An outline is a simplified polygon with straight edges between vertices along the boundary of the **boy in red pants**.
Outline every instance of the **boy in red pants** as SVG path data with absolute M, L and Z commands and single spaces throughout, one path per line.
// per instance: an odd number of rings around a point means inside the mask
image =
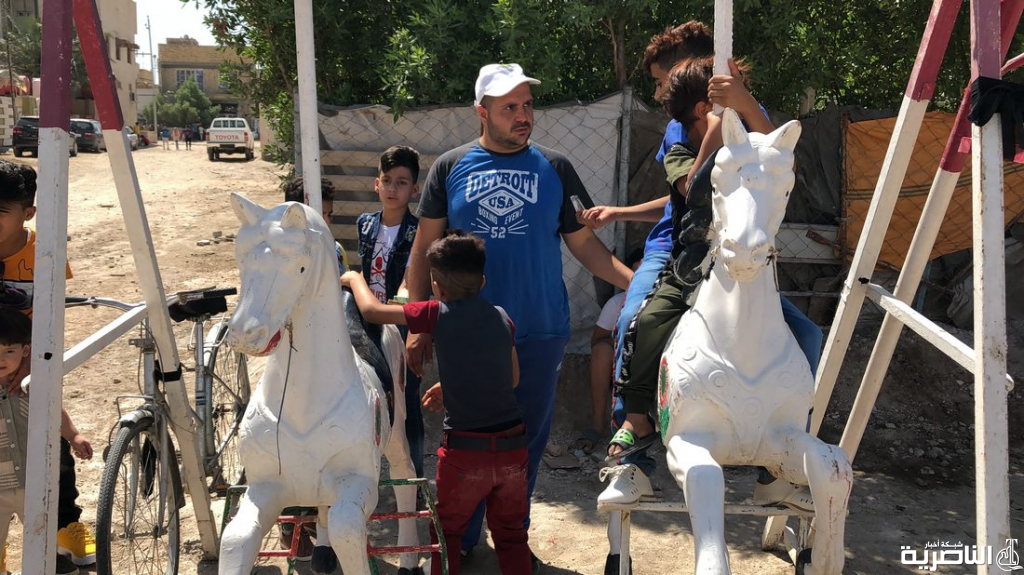
M 433 336 L 441 381 L 427 391 L 422 402 L 430 410 L 447 410 L 436 478 L 440 521 L 447 546 L 449 574 L 460 574 L 460 540 L 473 513 L 482 500 L 487 502 L 487 519 L 503 575 L 530 575 L 531 557 L 524 521 L 527 513 L 527 436 L 513 390 L 518 383 L 518 363 L 514 343 L 514 324 L 502 309 L 477 296 L 484 283 L 485 252 L 483 242 L 478 237 L 455 230 L 431 244 L 427 254 L 434 300 L 398 305 L 383 305 L 373 296 L 362 275 L 353 271 L 342 275 L 342 284 L 352 290 L 359 309 L 369 323 L 406 324 L 411 333 L 428 333 Z M 433 555 L 431 573 L 441 573 L 440 554 Z M 431 540 L 436 543 L 438 537 L 431 525 Z

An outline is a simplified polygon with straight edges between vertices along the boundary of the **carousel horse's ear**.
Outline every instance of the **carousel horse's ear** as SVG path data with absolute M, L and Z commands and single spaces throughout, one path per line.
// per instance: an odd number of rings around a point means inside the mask
M 737 113 L 732 108 L 726 108 L 723 113 L 722 118 L 722 130 L 723 142 L 725 146 L 732 146 L 741 145 L 748 142 L 747 132 L 742 123 Z
M 243 225 L 252 225 L 260 220 L 267 211 L 263 208 L 237 193 L 231 193 L 231 203 L 237 217 Z
M 780 149 L 794 150 L 801 135 L 802 127 L 798 120 L 791 120 L 771 133 L 768 140 L 770 145 L 775 148 Z
M 291 203 L 285 211 L 281 219 L 281 228 L 299 228 L 303 229 L 307 227 L 308 221 L 302 204 Z

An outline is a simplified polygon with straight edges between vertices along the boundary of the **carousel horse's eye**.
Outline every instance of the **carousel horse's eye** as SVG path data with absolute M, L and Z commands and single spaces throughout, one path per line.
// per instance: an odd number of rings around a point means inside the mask
M 300 275 L 302 272 L 303 274 L 305 269 L 304 267 L 300 267 Z

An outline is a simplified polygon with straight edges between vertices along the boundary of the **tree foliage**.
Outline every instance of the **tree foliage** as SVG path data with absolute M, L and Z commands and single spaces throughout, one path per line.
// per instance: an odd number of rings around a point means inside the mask
M 7 68 L 10 60 L 10 67 L 15 74 L 23 75 L 29 78 L 41 78 L 42 27 L 41 22 L 33 17 L 7 21 L 9 33 L 5 36 L 0 37 L 0 67 Z M 89 82 L 77 34 L 73 36 L 71 69 L 72 83 L 72 91 L 77 95 L 82 87 Z
M 208 127 L 219 112 L 219 107 L 213 104 L 194 79 L 189 78 L 179 86 L 175 93 L 168 92 L 159 95 L 145 107 L 141 117 L 152 118 L 153 114 L 153 107 L 157 106 L 157 118 L 161 125 L 184 127 L 198 124 Z
M 470 102 L 478 67 L 492 61 L 515 61 L 544 82 L 534 90 L 540 104 L 597 98 L 629 84 L 637 87 L 639 97 L 650 98 L 653 88 L 640 67 L 643 50 L 652 35 L 690 18 L 712 23 L 714 2 L 703 0 L 320 0 L 313 1 L 319 100 L 335 104 L 386 104 L 398 113 L 411 106 Z M 902 98 L 932 2 L 928 0 L 803 1 L 735 0 L 734 51 L 753 65 L 754 92 L 766 107 L 795 114 L 808 87 L 815 95 L 814 108 L 832 103 L 894 109 Z M 247 61 L 229 64 L 224 71 L 235 92 L 258 103 L 282 139 L 281 159 L 287 159 L 291 141 L 296 81 L 295 38 L 292 0 L 184 0 L 207 8 L 207 23 L 221 44 L 234 47 Z M 969 76 L 968 7 L 965 3 L 936 91 L 935 104 L 945 108 L 956 107 Z

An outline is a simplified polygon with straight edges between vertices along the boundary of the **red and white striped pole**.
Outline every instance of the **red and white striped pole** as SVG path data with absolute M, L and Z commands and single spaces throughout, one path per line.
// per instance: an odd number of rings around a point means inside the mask
M 26 467 L 23 573 L 27 575 L 43 575 L 56 571 L 56 539 L 57 483 L 59 460 L 58 443 L 62 395 L 64 336 L 64 303 L 66 286 L 68 189 L 72 24 L 71 0 L 52 0 L 43 5 L 43 31 L 46 41 L 42 44 L 40 123 L 38 134 L 39 164 L 37 203 L 37 232 L 35 259 L 31 369 L 33 383 Z
M 975 443 L 977 542 L 978 546 L 992 546 L 994 554 L 1009 544 L 1010 532 L 1008 466 L 1008 387 L 1005 380 L 1007 363 L 1004 198 L 1001 119 L 996 113 L 984 126 L 972 125 L 974 340 L 975 358 L 974 387 L 975 409 Z M 1000 36 L 992 32 L 1000 27 L 1001 0 L 971 0 L 972 82 L 979 77 L 1000 78 L 1002 59 Z M 978 571 L 981 575 L 1005 571 L 981 564 Z

